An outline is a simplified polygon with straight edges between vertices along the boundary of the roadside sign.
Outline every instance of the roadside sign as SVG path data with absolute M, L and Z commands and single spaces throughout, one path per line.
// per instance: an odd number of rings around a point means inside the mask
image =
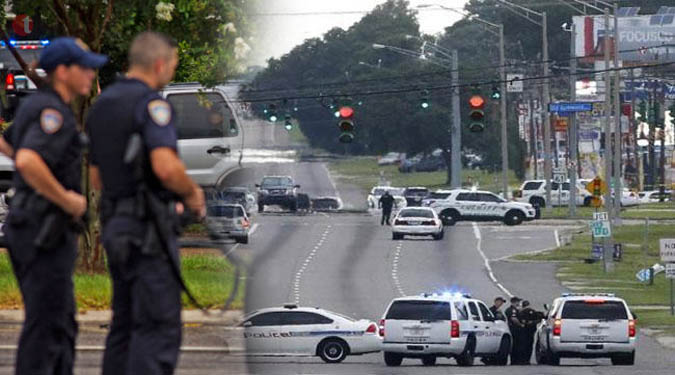
M 660 239 L 660 254 L 662 262 L 675 262 L 675 239 Z
M 563 117 L 557 118 L 554 123 L 554 128 L 556 132 L 566 132 L 568 127 L 568 122 L 566 118 Z
M 507 92 L 510 93 L 522 93 L 523 91 L 523 75 L 519 74 L 507 74 Z
M 597 221 L 600 220 L 609 220 L 608 217 L 608 213 L 606 212 L 595 212 L 593 215 L 593 219 Z
M 671 279 L 675 279 L 675 263 L 670 263 L 666 264 L 666 269 L 665 274 L 666 278 Z
M 650 270 L 648 269 L 642 269 L 636 273 L 636 278 L 641 282 L 645 282 L 649 281 L 650 275 Z
M 609 220 L 593 220 L 590 225 L 592 234 L 595 238 L 604 238 L 611 237 L 611 228 Z
M 604 251 L 604 247 L 603 244 L 599 243 L 593 243 L 592 246 L 592 254 L 591 254 L 593 259 L 599 260 L 603 258 Z
M 549 103 L 549 112 L 589 112 L 593 110 L 593 104 L 589 102 L 560 102 L 556 103 Z
M 26 36 L 32 33 L 34 24 L 32 19 L 28 16 L 24 14 L 20 15 L 17 15 L 12 23 L 12 27 L 15 33 L 20 36 Z

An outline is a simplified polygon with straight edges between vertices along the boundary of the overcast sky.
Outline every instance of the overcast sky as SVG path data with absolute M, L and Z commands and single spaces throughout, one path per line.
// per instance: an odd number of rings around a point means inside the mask
M 302 43 L 306 38 L 319 37 L 328 30 L 336 26 L 345 29 L 354 24 L 377 5 L 385 2 L 385 0 L 262 0 L 263 7 L 252 15 L 253 21 L 257 22 L 259 33 L 253 43 L 252 64 L 262 64 L 271 57 L 279 57 L 288 52 L 295 46 Z M 422 32 L 429 34 L 436 34 L 462 17 L 460 14 L 437 8 L 419 9 L 418 18 Z M 441 4 L 447 7 L 461 9 L 468 0 L 410 0 L 411 8 L 423 4 Z

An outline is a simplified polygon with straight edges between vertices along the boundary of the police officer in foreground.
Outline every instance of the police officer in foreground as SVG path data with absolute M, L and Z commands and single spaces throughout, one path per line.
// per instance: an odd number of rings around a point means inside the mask
M 72 278 L 77 254 L 77 234 L 72 224 L 83 216 L 87 206 L 86 199 L 81 193 L 81 158 L 82 142 L 70 104 L 76 97 L 90 94 L 96 70 L 107 62 L 106 56 L 90 52 L 85 44 L 73 38 L 57 38 L 42 52 L 38 64 L 47 74 L 48 85 L 22 101 L 12 126 L 3 136 L 0 147 L 3 153 L 14 158 L 16 170 L 13 183 L 15 192 L 10 202 L 10 209 L 5 230 L 12 265 L 19 284 L 25 307 L 25 319 L 18 346 L 15 373 L 33 375 L 72 374 L 75 354 L 74 348 L 77 331 Z
M 522 361 L 523 333 L 522 331 L 524 326 L 518 318 L 518 314 L 520 310 L 519 306 L 521 299 L 515 296 L 510 299 L 510 306 L 504 311 L 511 334 L 513 340 L 511 354 L 511 364 L 514 365 L 520 364 Z
M 534 343 L 534 338 L 538 324 L 544 317 L 544 313 L 537 311 L 530 307 L 530 302 L 526 300 L 521 303 L 522 308 L 518 313 L 518 320 L 524 325 L 521 331 L 522 340 L 521 351 L 522 355 L 520 358 L 519 364 L 524 365 L 529 365 L 532 355 Z
M 390 191 L 385 191 L 379 200 L 378 205 L 382 210 L 381 225 L 390 225 L 390 221 L 392 210 L 395 205 L 395 198 L 388 192 Z
M 167 238 L 154 219 L 167 220 L 183 209 L 183 204 L 173 204 L 173 200 L 184 202 L 188 209 L 201 218 L 205 215 L 204 193 L 187 175 L 183 164 L 177 155 L 177 139 L 172 106 L 156 92 L 173 79 L 178 60 L 176 44 L 161 33 L 145 32 L 133 39 L 128 56 L 129 68 L 127 75 L 104 90 L 93 107 L 87 120 L 91 143 L 91 179 L 94 187 L 102 190 L 102 210 L 103 240 L 113 281 L 113 318 L 103 361 L 103 375 L 141 374 L 146 375 L 173 374 L 177 363 L 181 338 L 181 285 L 174 268 L 179 258 L 176 234 L 172 232 Z M 142 170 L 139 182 L 136 168 L 125 160 L 130 139 L 140 136 L 142 144 Z M 147 196 L 139 193 L 142 189 L 168 209 L 160 215 L 148 211 Z

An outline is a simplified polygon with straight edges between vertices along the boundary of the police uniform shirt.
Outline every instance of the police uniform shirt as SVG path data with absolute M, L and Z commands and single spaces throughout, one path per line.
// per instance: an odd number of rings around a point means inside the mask
M 513 318 L 517 319 L 518 317 L 518 311 L 514 306 L 510 306 L 510 307 L 506 309 L 505 313 L 507 320 L 508 325 L 511 327 L 516 325 L 512 320 Z
M 67 189 L 79 192 L 81 191 L 81 167 L 80 160 L 82 149 L 74 115 L 71 109 L 52 88 L 42 88 L 38 92 L 23 99 L 18 109 L 13 123 L 3 136 L 16 152 L 21 149 L 28 149 L 34 151 L 42 158 L 58 181 Z M 18 191 L 32 189 L 24 180 L 20 173 L 14 173 L 14 186 Z
M 132 196 L 136 193 L 136 181 L 133 167 L 125 164 L 123 158 L 130 136 L 135 133 L 140 133 L 144 141 L 147 156 L 152 150 L 165 147 L 177 151 L 177 137 L 174 121 L 175 115 L 170 103 L 161 97 L 158 92 L 152 89 L 140 80 L 123 78 L 108 87 L 98 98 L 91 111 L 87 121 L 87 129 L 90 135 L 91 149 L 91 163 L 99 168 L 104 189 L 103 194 L 105 198 L 114 199 Z M 152 190 L 157 192 L 162 196 L 171 196 L 170 192 L 163 188 L 153 173 L 148 160 L 145 161 L 146 180 Z

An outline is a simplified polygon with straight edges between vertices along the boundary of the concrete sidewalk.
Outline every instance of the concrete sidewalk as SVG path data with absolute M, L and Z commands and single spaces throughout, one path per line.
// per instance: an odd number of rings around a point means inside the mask
M 183 310 L 182 315 L 183 323 L 187 325 L 196 324 L 213 325 L 231 327 L 239 323 L 243 316 L 243 312 L 239 310 L 230 310 L 226 311 L 218 310 L 210 310 L 205 314 L 199 310 Z M 102 310 L 100 311 L 86 311 L 77 314 L 76 320 L 82 325 L 98 325 L 110 323 L 112 316 L 112 311 L 108 310 Z M 9 323 L 14 322 L 19 323 L 24 321 L 24 310 L 0 310 L 0 322 Z

